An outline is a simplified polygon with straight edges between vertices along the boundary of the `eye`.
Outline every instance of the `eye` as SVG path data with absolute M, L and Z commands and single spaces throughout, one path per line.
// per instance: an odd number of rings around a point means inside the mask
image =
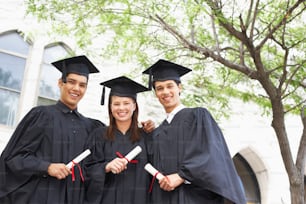
M 87 84 L 85 83 L 81 83 L 78 85 L 82 88 L 86 88 L 87 86 Z
M 171 89 L 175 86 L 173 84 L 169 84 L 167 87 L 169 89 Z
M 164 88 L 161 87 L 156 87 L 156 91 L 160 91 Z
M 68 79 L 66 83 L 70 85 L 75 85 L 76 83 L 77 82 L 71 79 Z

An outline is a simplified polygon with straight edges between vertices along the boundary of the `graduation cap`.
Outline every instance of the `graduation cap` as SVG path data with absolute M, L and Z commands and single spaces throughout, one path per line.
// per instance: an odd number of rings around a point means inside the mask
M 159 81 L 174 80 L 180 82 L 180 77 L 186 74 L 192 70 L 190 69 L 185 67 L 166 60 L 161 59 L 144 71 L 143 72 L 144 74 L 148 74 L 149 76 L 149 89 L 151 89 L 152 85 L 155 81 Z
M 88 75 L 91 73 L 95 73 L 99 72 L 99 71 L 87 57 L 83 55 L 79 56 L 77 56 L 69 58 L 50 63 L 53 65 L 60 71 L 62 72 L 62 78 L 63 82 L 66 82 L 66 78 L 69 73 L 74 73 L 80 75 L 86 76 L 88 79 Z
M 122 77 L 115 78 L 104 82 L 102 82 L 99 84 L 103 86 L 101 101 L 101 105 L 104 105 L 105 93 L 105 87 L 107 87 L 111 89 L 110 94 L 110 96 L 115 95 L 115 96 L 126 97 L 130 97 L 135 99 L 135 101 L 137 97 L 137 93 L 146 91 L 150 90 L 148 88 L 124 76 L 120 76 Z

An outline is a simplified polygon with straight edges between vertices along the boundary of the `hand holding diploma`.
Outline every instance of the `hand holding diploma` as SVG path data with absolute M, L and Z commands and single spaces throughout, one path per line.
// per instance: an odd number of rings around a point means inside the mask
M 149 163 L 147 163 L 144 168 L 147 172 L 151 174 L 153 177 L 150 185 L 149 192 L 151 192 L 153 188 L 153 185 L 156 177 L 159 181 L 160 181 L 164 179 L 166 177 L 161 173 Z
M 133 160 L 142 150 L 140 146 L 137 146 L 132 150 L 125 156 L 121 155 L 121 153 L 117 152 L 115 153 L 120 157 L 114 159 L 106 165 L 105 169 L 106 173 L 110 172 L 110 171 L 115 174 L 117 174 L 121 172 L 127 168 L 127 164 L 130 162 L 131 163 L 136 163 L 135 160 Z
M 150 173 L 153 177 L 155 177 L 159 180 L 163 179 L 164 177 L 164 175 L 162 174 L 149 163 L 147 163 L 144 168 L 145 168 L 146 171 Z
M 142 150 L 140 146 L 137 146 L 127 154 L 124 158 L 125 158 L 127 162 L 131 162 Z
M 71 161 L 66 165 L 67 167 L 67 168 L 71 169 L 74 163 L 77 164 L 87 157 L 87 156 L 91 154 L 91 151 L 88 149 L 87 149 Z
M 80 162 L 84 159 L 89 155 L 91 154 L 91 151 L 88 149 L 85 150 L 85 151 L 80 154 L 71 161 L 65 166 L 70 169 L 71 169 L 72 179 L 72 181 L 75 181 L 75 177 L 74 168 L 72 168 L 76 165 L 78 167 L 80 175 L 82 181 L 84 182 L 84 178 L 82 172 L 82 170 L 79 164 L 79 162 Z
M 161 173 L 156 169 L 149 163 L 147 163 L 144 168 L 145 168 L 146 171 L 150 173 L 153 177 L 150 187 L 150 192 L 152 191 L 153 185 L 155 179 L 156 177 L 159 181 L 160 188 L 166 191 L 171 191 L 173 190 L 184 182 L 184 179 L 183 179 L 176 173 L 169 175 L 166 176 Z

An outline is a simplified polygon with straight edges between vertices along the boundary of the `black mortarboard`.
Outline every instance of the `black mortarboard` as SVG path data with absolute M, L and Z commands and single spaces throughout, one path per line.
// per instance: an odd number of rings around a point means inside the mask
M 191 69 L 185 67 L 166 60 L 161 59 L 144 71 L 143 72 L 144 74 L 148 74 L 149 76 L 149 89 L 151 89 L 153 83 L 156 81 L 174 80 L 180 82 L 180 77 L 187 73 L 191 71 Z
M 77 56 L 69 58 L 68 58 L 54 62 L 52 62 L 52 66 L 53 64 L 58 70 L 62 72 L 62 79 L 65 83 L 67 74 L 72 73 L 85 76 L 88 78 L 88 75 L 91 73 L 95 73 L 99 72 L 99 71 L 87 57 L 83 55 L 79 56 Z
M 107 87 L 111 89 L 110 94 L 111 95 L 109 96 L 114 95 L 122 97 L 130 97 L 136 99 L 137 97 L 137 93 L 146 91 L 150 90 L 148 88 L 124 76 L 120 76 L 122 77 L 115 78 L 104 82 L 101 82 L 100 85 L 104 86 L 103 88 L 101 101 L 101 105 L 104 105 L 105 91 L 105 87 Z

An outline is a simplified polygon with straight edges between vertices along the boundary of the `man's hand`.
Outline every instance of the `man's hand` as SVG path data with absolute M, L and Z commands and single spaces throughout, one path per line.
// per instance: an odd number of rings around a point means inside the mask
M 180 177 L 176 172 L 175 174 L 171 174 L 166 176 L 162 179 L 159 182 L 161 190 L 162 189 L 166 191 L 171 191 L 175 189 L 177 187 L 181 185 L 184 181 L 184 179 Z
M 68 167 L 67 168 L 65 164 L 61 163 L 52 163 L 48 166 L 48 170 L 47 171 L 49 175 L 56 178 L 60 180 L 63 179 L 65 179 L 70 173 L 71 175 L 71 171 Z
M 143 130 L 147 133 L 148 133 L 152 132 L 155 128 L 155 124 L 152 120 L 149 120 L 141 122 L 141 124 L 143 128 Z

